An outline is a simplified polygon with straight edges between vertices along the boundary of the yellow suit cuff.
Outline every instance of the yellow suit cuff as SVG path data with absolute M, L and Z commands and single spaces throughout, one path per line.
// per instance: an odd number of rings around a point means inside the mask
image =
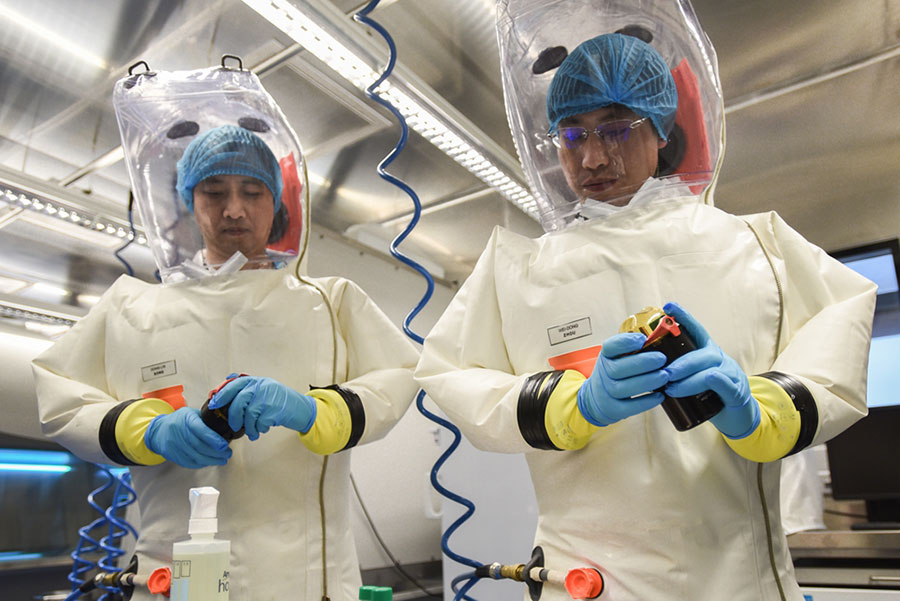
M 724 437 L 728 445 L 741 456 L 749 460 L 762 463 L 781 459 L 791 451 L 799 438 L 801 422 L 801 417 L 788 393 L 771 380 L 763 377 L 753 376 L 748 378 L 752 396 L 759 402 L 760 416 L 760 424 L 748 437 L 735 440 Z
M 170 404 L 160 399 L 149 398 L 138 400 L 128 405 L 119 416 L 115 424 L 115 438 L 118 446 L 123 455 L 135 463 L 142 465 L 156 465 L 166 461 L 163 457 L 149 450 L 145 445 L 144 436 L 152 420 L 160 415 L 172 413 L 174 410 Z
M 329 389 L 313 389 L 308 394 L 316 400 L 317 415 L 315 420 L 309 431 L 305 433 L 300 433 L 300 439 L 309 450 L 321 455 L 326 455 L 342 450 L 347 444 L 351 436 L 352 422 L 350 412 L 344 399 L 337 391 Z
M 589 441 L 592 434 L 598 428 L 585 420 L 577 406 L 577 393 L 586 378 L 576 370 L 566 370 L 553 391 L 548 400 L 544 417 L 546 430 L 552 442 L 557 448 L 565 450 L 575 450 L 583 448 Z

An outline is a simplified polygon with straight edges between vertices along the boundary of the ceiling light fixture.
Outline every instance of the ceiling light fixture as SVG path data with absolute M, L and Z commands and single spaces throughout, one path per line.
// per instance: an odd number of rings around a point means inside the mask
M 62 307 L 33 299 L 26 300 L 6 294 L 0 294 L 0 317 L 4 317 L 19 321 L 28 321 L 71 327 L 85 314 L 88 310 L 70 306 Z
M 379 86 L 376 92 L 395 106 L 406 119 L 411 128 L 531 217 L 537 219 L 537 205 L 532 195 L 522 183 L 524 179 L 518 162 L 412 72 L 397 64 L 390 78 Z M 361 27 L 353 22 L 333 4 L 319 0 L 243 0 L 243 2 L 326 64 L 343 78 L 362 91 L 378 78 L 377 66 L 383 63 L 385 53 L 366 37 Z
M 135 239 L 127 220 L 110 216 L 121 211 L 120 207 L 108 202 L 103 204 L 99 198 L 93 197 L 87 199 L 76 193 L 23 173 L 11 171 L 0 166 L 0 206 L 5 205 L 12 209 L 22 209 L 7 220 L 11 223 L 27 214 L 39 214 L 53 219 L 43 219 L 39 224 L 45 227 L 71 235 L 73 225 L 123 241 Z M 136 243 L 146 247 L 147 239 L 143 232 L 136 226 Z M 54 228 L 52 224 L 56 221 L 69 227 Z M 116 239 L 100 245 L 105 246 L 116 245 Z M 96 242 L 91 236 L 85 236 L 84 240 Z M 101 211 L 95 210 L 99 204 Z

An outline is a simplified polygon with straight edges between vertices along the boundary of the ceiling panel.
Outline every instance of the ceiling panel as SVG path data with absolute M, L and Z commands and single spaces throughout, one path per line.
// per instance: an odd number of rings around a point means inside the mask
M 731 100 L 757 91 L 807 77 L 876 53 L 898 43 L 898 2 L 894 0 L 806 0 L 791 2 L 776 0 L 759 0 L 752 2 L 733 0 L 696 0 L 694 6 L 701 23 L 716 49 L 727 104 Z

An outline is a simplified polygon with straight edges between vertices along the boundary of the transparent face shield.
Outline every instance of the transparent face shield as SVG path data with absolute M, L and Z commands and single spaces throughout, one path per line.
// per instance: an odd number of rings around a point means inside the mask
M 711 190 L 724 145 L 724 113 L 715 53 L 687 0 L 498 0 L 496 22 L 506 109 L 517 151 L 538 202 L 541 222 L 546 231 L 555 231 L 579 220 L 620 212 L 664 196 L 693 195 L 711 203 Z
M 302 150 L 296 136 L 278 106 L 251 71 L 221 67 L 193 71 L 136 73 L 117 82 L 114 91 L 114 106 L 121 133 L 124 155 L 142 223 L 163 283 L 230 273 L 243 268 L 281 268 L 301 253 L 307 237 L 308 214 L 307 189 Z

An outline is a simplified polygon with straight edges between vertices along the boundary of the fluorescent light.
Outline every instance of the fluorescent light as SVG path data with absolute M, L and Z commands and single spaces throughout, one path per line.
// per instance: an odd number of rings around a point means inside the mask
M 39 450 L 35 449 L 0 449 L 0 462 L 6 463 L 25 464 L 31 464 L 35 463 L 53 465 L 68 465 L 71 459 L 71 455 L 64 451 Z
M 0 316 L 10 318 L 19 321 L 35 321 L 50 324 L 71 326 L 87 312 L 83 309 L 70 306 L 62 307 L 57 304 L 50 304 L 41 302 L 35 299 L 30 299 L 24 302 L 23 298 L 3 294 L 0 298 Z M 0 339 L 7 334 L 0 330 Z M 27 337 L 21 337 L 25 339 L 32 339 Z
M 70 293 L 67 289 L 42 282 L 39 282 L 32 284 L 31 288 L 35 291 L 43 295 L 64 297 L 69 295 Z
M 38 464 L 27 465 L 21 464 L 16 464 L 0 463 L 0 471 L 29 472 L 52 473 L 68 473 L 72 468 L 68 466 L 42 465 Z
M 0 562 L 7 562 L 29 560 L 43 558 L 43 553 L 31 553 L 9 552 L 0 552 Z
M 23 221 L 67 236 L 85 242 L 104 248 L 111 249 L 123 244 L 122 240 L 124 236 L 120 237 L 116 235 L 119 228 L 105 222 L 94 221 L 89 217 L 82 217 L 76 212 L 69 213 L 64 217 L 57 212 L 54 216 L 42 211 L 25 211 L 19 214 L 18 219 Z M 112 227 L 112 233 L 109 233 L 108 227 Z M 140 244 L 141 235 L 136 243 Z
M 134 239 L 135 235 L 131 233 L 129 221 L 109 216 L 119 208 L 108 206 L 98 210 L 84 203 L 107 203 L 94 198 L 89 200 L 66 189 L 22 173 L 16 173 L 0 166 L 0 202 L 17 211 L 9 216 L 9 223 L 20 219 L 105 248 L 121 246 L 124 240 Z M 146 236 L 138 229 L 135 243 L 147 246 Z
M 56 47 L 66 53 L 74 56 L 86 63 L 105 70 L 109 68 L 108 63 L 103 59 L 62 37 L 56 32 L 50 30 L 38 23 L 0 4 L 0 15 L 15 25 L 45 42 Z
M 370 67 L 367 61 L 350 48 L 350 44 L 336 38 L 327 29 L 337 31 L 337 14 L 330 18 L 325 12 L 337 10 L 332 6 L 312 0 L 299 0 L 306 10 L 299 9 L 287 0 L 243 0 L 244 3 L 321 60 L 346 80 L 362 91 L 378 78 L 376 71 Z M 392 103 L 405 118 L 409 126 L 461 165 L 532 217 L 537 219 L 537 204 L 529 191 L 514 180 L 484 152 L 453 130 L 439 115 L 439 111 L 414 98 L 389 81 L 384 81 L 375 92 Z M 323 22 L 318 22 L 306 13 L 312 13 Z M 345 15 L 340 14 L 340 19 L 345 20 Z
M 72 467 L 68 465 L 70 461 L 70 454 L 59 451 L 30 450 L 14 449 L 0 449 L 0 471 L 55 473 L 65 473 L 71 471 Z

